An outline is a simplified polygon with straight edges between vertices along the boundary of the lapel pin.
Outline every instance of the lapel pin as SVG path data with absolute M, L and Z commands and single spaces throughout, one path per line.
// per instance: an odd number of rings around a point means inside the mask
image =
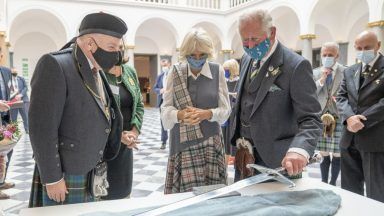
M 271 72 L 275 69 L 274 68 L 273 66 L 269 66 L 268 71 Z
M 268 74 L 267 72 L 265 77 L 269 77 L 269 72 Z
M 275 69 L 270 73 L 274 76 L 279 72 L 279 68 L 275 68 L 277 69 Z
M 375 81 L 377 83 L 375 84 L 380 84 L 380 80 L 379 79 Z
M 370 76 L 371 76 L 375 75 L 371 73 Z
M 379 70 L 375 69 L 374 72 L 377 72 Z
M 130 77 L 129 76 L 129 81 L 132 86 L 134 85 L 134 82 L 132 78 Z

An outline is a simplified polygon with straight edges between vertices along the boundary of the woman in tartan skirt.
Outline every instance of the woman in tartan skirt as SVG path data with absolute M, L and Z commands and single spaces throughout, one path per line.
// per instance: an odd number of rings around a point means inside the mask
M 167 77 L 165 91 L 163 97 L 164 101 L 162 105 L 161 117 L 165 129 L 170 129 L 170 156 L 168 162 L 167 172 L 165 186 L 165 194 L 176 193 L 190 191 L 194 187 L 218 184 L 226 184 L 227 180 L 227 176 L 222 135 L 220 125 L 226 121 L 230 113 L 230 106 L 227 86 L 223 68 L 217 64 L 206 61 L 213 57 L 213 41 L 203 29 L 194 29 L 188 33 L 184 39 L 180 49 L 180 58 L 181 62 L 173 66 L 171 73 Z

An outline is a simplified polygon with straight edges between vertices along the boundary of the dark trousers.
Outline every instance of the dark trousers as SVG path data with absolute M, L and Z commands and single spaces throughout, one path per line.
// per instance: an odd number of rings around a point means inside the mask
M 161 123 L 161 138 L 162 144 L 166 144 L 166 143 L 168 139 L 168 131 L 164 129 L 162 122 Z M 160 111 L 161 113 L 161 110 Z
M 11 120 L 13 122 L 17 121 L 17 118 L 19 111 L 22 118 L 24 127 L 24 128 L 26 132 L 29 132 L 28 112 L 29 108 L 29 102 L 24 102 L 24 106 L 23 108 L 19 108 L 10 110 Z
M 353 143 L 352 145 L 347 148 L 341 148 L 341 186 L 342 188 L 361 195 L 364 195 L 364 182 L 366 186 L 366 191 L 367 197 L 383 202 L 384 202 L 384 174 L 383 170 L 384 164 L 384 152 L 363 152 L 357 149 Z

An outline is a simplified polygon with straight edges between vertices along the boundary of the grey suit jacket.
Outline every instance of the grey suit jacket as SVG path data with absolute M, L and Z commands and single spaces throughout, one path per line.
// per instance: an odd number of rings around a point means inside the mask
M 250 118 L 252 140 L 262 159 L 269 167 L 274 168 L 281 166 L 281 162 L 288 149 L 293 147 L 305 149 L 310 155 L 313 154 L 318 139 L 321 133 L 322 126 L 320 118 L 320 114 L 321 108 L 316 96 L 316 86 L 313 80 L 311 64 L 302 57 L 291 51 L 279 43 L 275 51 L 269 59 L 265 62 L 260 70 L 259 75 L 264 77 L 254 102 L 253 109 Z M 240 130 L 239 114 L 241 111 L 240 102 L 237 101 L 233 112 L 234 118 L 231 127 L 231 141 L 233 145 L 236 139 L 240 137 L 239 128 Z M 240 99 L 243 89 L 244 79 L 247 77 L 246 72 L 251 64 L 251 58 L 246 54 L 242 57 L 240 69 L 242 76 L 240 80 L 238 94 L 237 98 Z M 248 90 L 253 91 L 257 88 L 252 81 Z M 274 75 L 269 71 L 274 71 L 278 67 L 278 72 Z M 280 90 L 270 91 L 277 86 Z
M 93 75 L 85 56 L 79 48 L 77 54 L 78 64 L 76 61 L 72 49 L 70 48 L 65 50 L 44 55 L 39 61 L 37 65 L 31 81 L 31 97 L 29 114 L 30 128 L 30 139 L 42 183 L 56 182 L 62 178 L 64 173 L 68 175 L 86 175 L 102 158 L 111 159 L 116 156 L 119 150 L 122 127 L 122 117 L 116 102 L 104 76 L 102 76 L 108 100 L 110 101 L 111 121 L 108 120 L 99 101 L 87 88 L 85 82 L 92 91 L 97 92 Z M 80 75 L 84 77 L 83 81 Z
M 325 107 L 328 100 L 328 89 L 326 85 L 320 86 L 319 81 L 322 75 L 322 67 L 320 67 L 313 70 L 313 74 L 314 80 L 316 84 L 318 100 L 319 100 L 322 109 L 323 111 Z M 332 85 L 331 96 L 336 96 L 340 86 L 340 84 L 344 76 L 344 71 L 346 67 L 338 63 L 336 63 L 336 68 L 333 73 L 334 73 L 334 76 Z
M 341 139 L 340 144 L 341 147 L 346 148 L 350 146 L 353 141 L 359 150 L 370 152 L 384 152 L 383 138 L 384 126 L 384 58 L 381 54 L 373 66 L 368 76 L 365 80 L 360 89 L 360 75 L 362 68 L 361 63 L 356 64 L 349 67 L 344 71 L 344 75 L 337 98 L 337 104 L 342 121 L 345 125 Z M 350 117 L 359 113 L 368 119 L 362 123 L 364 123 L 364 128 L 356 133 L 349 132 L 346 128 L 346 120 Z

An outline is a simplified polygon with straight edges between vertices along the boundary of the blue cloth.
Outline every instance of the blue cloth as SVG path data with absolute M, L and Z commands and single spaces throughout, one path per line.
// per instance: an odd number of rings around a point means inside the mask
M 278 192 L 253 196 L 248 196 L 228 197 L 209 200 L 193 205 L 179 209 L 162 215 L 171 216 L 200 215 L 218 216 L 225 215 L 248 216 L 267 216 L 271 215 L 288 216 L 296 215 L 309 216 L 322 216 L 335 215 L 341 203 L 341 197 L 330 190 L 310 189 L 311 190 Z M 122 216 L 138 214 L 139 213 L 150 210 L 152 208 L 146 208 L 117 213 L 105 212 L 98 212 L 85 214 L 82 216 Z

